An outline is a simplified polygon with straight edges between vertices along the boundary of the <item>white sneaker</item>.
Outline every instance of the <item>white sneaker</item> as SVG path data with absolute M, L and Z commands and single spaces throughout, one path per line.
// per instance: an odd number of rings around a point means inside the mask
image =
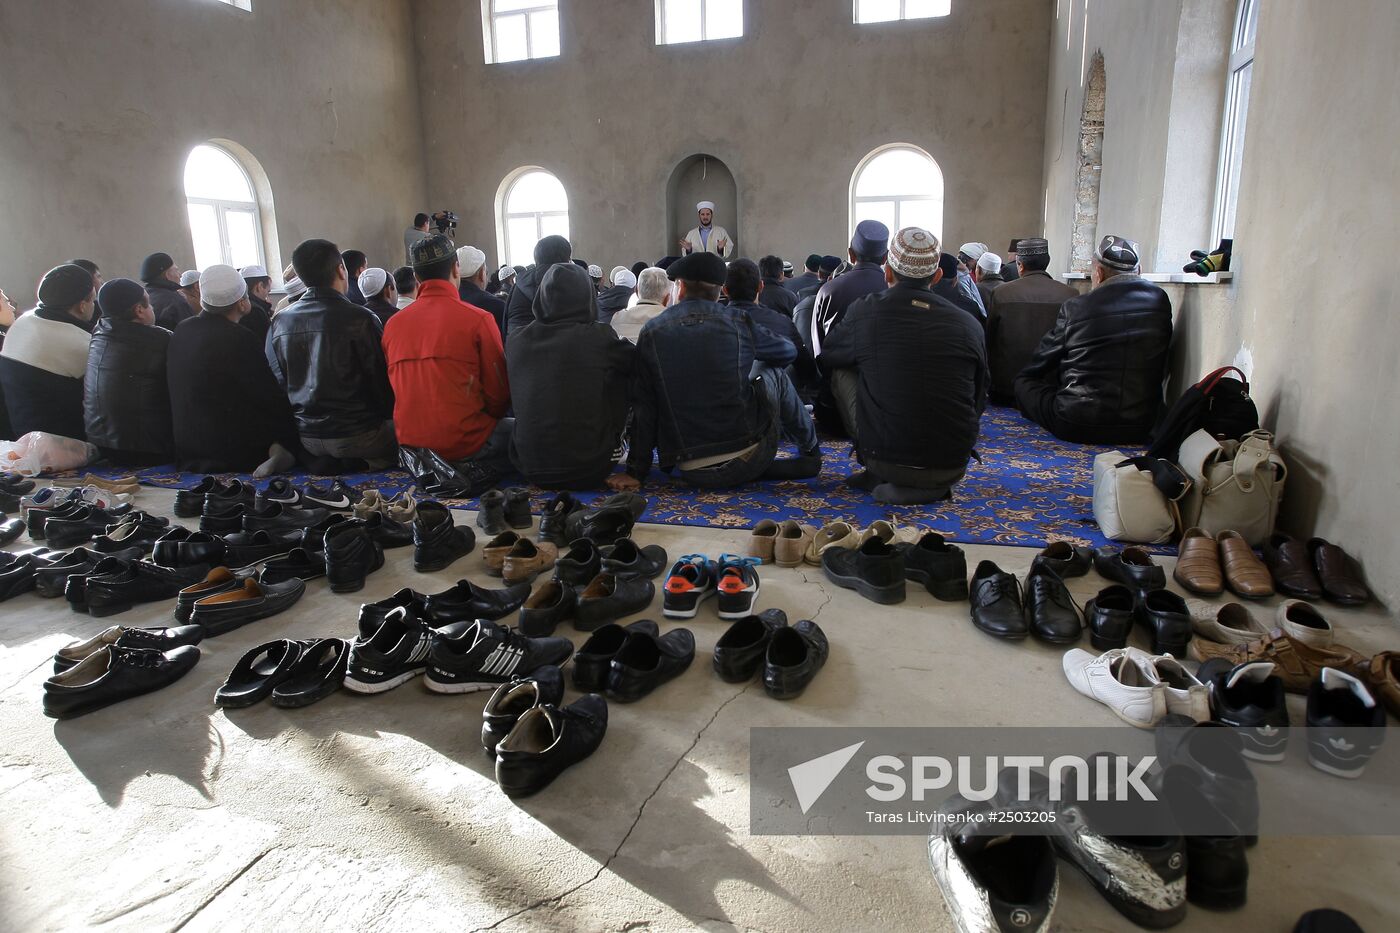
M 1081 649 L 1072 649 L 1063 656 L 1062 664 L 1066 677 L 1077 691 L 1107 706 L 1124 721 L 1139 728 L 1151 728 L 1166 715 L 1165 685 L 1151 682 L 1128 654 L 1128 649 L 1112 649 L 1097 657 Z
M 1149 682 L 1162 685 L 1167 713 L 1185 715 L 1198 722 L 1210 721 L 1209 689 L 1170 654 L 1153 655 L 1134 647 L 1127 647 L 1127 654 Z

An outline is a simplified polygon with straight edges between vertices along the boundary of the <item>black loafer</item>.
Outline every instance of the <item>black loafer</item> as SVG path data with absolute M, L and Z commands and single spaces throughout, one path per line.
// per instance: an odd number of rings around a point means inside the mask
M 1003 571 L 992 561 L 982 561 L 977 567 L 970 585 L 970 613 L 973 624 L 985 633 L 1001 638 L 1015 640 L 1025 638 L 1029 631 L 1024 615 L 1019 584 L 1015 575 Z
M 350 519 L 333 527 L 325 533 L 325 568 L 330 590 L 336 593 L 356 592 L 363 588 L 367 576 L 383 567 L 385 558 L 381 546 L 372 540 L 365 525 L 360 520 Z
M 87 548 L 78 548 L 50 562 L 36 564 L 33 574 L 36 594 L 44 598 L 57 598 L 63 596 L 68 578 L 75 575 L 90 575 L 105 558 L 114 557 L 126 562 L 140 559 L 142 555 L 140 548 L 133 548 L 114 554 L 103 554 Z
M 315 703 L 339 689 L 346 675 L 350 643 L 341 638 L 327 638 L 315 641 L 305 648 L 285 679 L 273 689 L 270 698 L 271 705 L 283 708 L 299 708 Z
M 114 523 L 114 516 L 107 511 L 90 505 L 65 517 L 49 518 L 45 526 L 46 539 L 50 547 L 57 549 L 76 547 L 83 544 L 104 533 L 108 525 Z
M 325 520 L 332 512 L 322 507 L 297 507 L 274 502 L 262 509 L 255 509 L 244 516 L 241 529 L 248 532 L 263 530 L 271 532 L 280 532 L 307 528 Z
M 391 596 L 378 601 L 361 605 L 357 620 L 357 630 L 361 640 L 368 640 L 377 632 L 388 614 L 395 609 L 403 608 L 416 617 L 422 617 L 427 614 L 426 603 L 427 597 L 409 588 L 402 588 Z
M 906 594 L 905 569 L 902 557 L 898 551 L 877 537 L 871 537 L 858 548 L 828 548 L 821 555 L 822 569 L 827 578 L 839 586 L 857 591 L 861 596 L 880 604 L 894 604 L 904 601 Z
M 1135 595 L 1128 587 L 1120 585 L 1114 585 L 1103 589 L 1085 604 L 1084 612 L 1090 632 L 1090 640 L 1093 647 L 1101 651 L 1125 647 L 1134 622 Z
M 161 567 L 147 561 L 132 561 L 121 571 L 108 574 L 95 573 L 86 580 L 86 601 L 89 614 L 95 617 L 103 617 L 123 612 L 143 603 L 175 599 L 182 589 L 203 579 L 211 568 L 204 566 L 174 569 Z
M 655 621 L 644 619 L 632 623 L 625 627 L 612 623 L 604 625 L 594 631 L 574 655 L 572 670 L 575 689 L 586 692 L 598 692 L 606 689 L 612 661 L 618 654 L 630 633 L 638 632 L 655 638 L 660 632 Z
M 417 572 L 434 572 L 442 570 L 474 549 L 476 537 L 470 527 L 455 525 L 450 510 L 439 502 L 429 500 L 418 504 L 417 513 L 413 526 L 414 550 L 413 566 Z
M 561 548 L 567 546 L 570 540 L 567 533 L 568 518 L 575 512 L 583 510 L 583 506 L 568 492 L 557 493 L 541 514 L 538 535 L 539 540 L 548 541 Z
M 0 525 L 0 547 L 6 546 L 20 537 L 27 529 L 27 523 L 21 519 L 16 518 L 5 521 Z
M 86 614 L 89 609 L 87 599 L 87 586 L 91 579 L 100 576 L 120 575 L 129 571 L 135 560 L 113 556 L 106 556 L 87 573 L 70 574 L 65 578 L 62 592 L 65 599 L 73 611 Z
M 505 493 L 500 490 L 493 489 L 483 493 L 479 500 L 475 524 L 485 535 L 493 537 L 501 534 L 509 528 L 505 515 L 506 497 Z
M 1183 598 L 1175 593 L 1165 589 L 1157 589 L 1147 593 L 1139 599 L 1135 611 L 1136 621 L 1151 632 L 1152 654 L 1172 654 L 1174 658 L 1184 659 L 1193 630 L 1193 626 L 1189 610 Z
M 7 552 L 0 552 L 0 601 L 5 601 L 26 592 L 32 591 L 34 587 L 34 573 L 37 562 L 32 554 L 17 555 Z
M 530 585 L 524 583 L 500 589 L 486 589 L 464 579 L 445 591 L 427 596 L 425 600 L 425 608 L 434 625 L 481 619 L 492 621 L 501 619 L 517 611 L 530 594 Z
M 536 706 L 557 706 L 564 697 L 564 677 L 558 665 L 545 665 L 535 670 L 527 677 L 515 679 L 498 687 L 483 708 L 483 722 L 481 738 L 484 749 L 493 756 L 499 744 L 514 727 L 522 715 Z
M 217 534 L 228 534 L 243 530 L 243 523 L 247 513 L 247 507 L 241 501 L 230 504 L 220 504 L 211 499 L 206 499 L 205 508 L 200 518 L 199 530 Z
M 201 581 L 183 588 L 177 595 L 174 611 L 175 619 L 183 624 L 190 622 L 195 602 L 201 599 L 241 588 L 248 573 L 236 573 L 224 567 L 213 568 Z
M 1163 589 L 1166 585 L 1165 569 L 1154 563 L 1148 552 L 1138 547 L 1128 547 L 1121 550 L 1113 547 L 1104 547 L 1094 551 L 1094 566 L 1098 573 L 1107 579 L 1124 585 L 1139 594 L 1152 590 Z
M 573 617 L 577 604 L 576 590 L 553 578 L 537 587 L 521 607 L 518 626 L 523 635 L 537 637 L 551 635 L 559 624 Z
M 274 688 L 288 677 L 309 643 L 286 639 L 278 639 L 258 646 L 245 653 L 233 667 L 224 683 L 216 689 L 215 706 L 226 708 L 246 708 L 270 696 Z
M 301 536 L 295 532 L 273 533 L 264 530 L 252 533 L 240 532 L 229 535 L 225 540 L 226 548 L 224 558 L 231 567 L 244 567 L 287 552 L 299 545 Z
M 527 489 L 520 487 L 514 487 L 504 490 L 504 517 L 510 528 L 521 529 L 529 528 L 533 522 L 530 494 Z
M 277 583 L 294 578 L 309 581 L 326 575 L 326 565 L 324 555 L 301 548 L 295 548 L 284 555 L 270 559 L 264 565 L 260 578 L 264 583 Z
M 820 627 L 812 620 L 801 620 L 793 626 L 783 628 L 775 632 L 768 646 L 764 662 L 763 677 L 765 690 L 769 696 L 778 699 L 791 699 L 800 695 L 822 667 L 829 656 L 829 642 Z
M 1025 609 L 1031 635 L 1048 644 L 1065 645 L 1078 642 L 1082 633 L 1083 623 L 1079 610 L 1064 583 L 1048 565 L 1043 564 L 1039 567 L 1033 566 L 1026 583 Z
M 573 541 L 582 538 L 587 538 L 600 545 L 612 544 L 631 535 L 636 519 L 632 507 L 626 503 L 620 503 L 603 508 L 590 508 L 577 511 L 570 516 L 566 525 L 568 540 Z
M 53 718 L 66 719 L 85 714 L 123 700 L 157 690 L 178 680 L 190 671 L 200 658 L 200 648 L 188 645 L 163 652 L 152 649 L 108 648 L 94 654 L 69 670 L 48 679 L 44 685 L 44 714 Z
M 894 546 L 903 560 L 906 579 L 922 584 L 934 598 L 944 601 L 965 601 L 968 597 L 967 570 L 965 552 L 960 548 L 946 542 L 942 536 L 933 532 L 925 532 L 916 543 L 901 543 Z
M 658 545 L 638 546 L 631 538 L 625 538 L 603 551 L 600 570 L 618 576 L 638 576 L 653 579 L 661 574 L 668 566 L 668 555 L 664 548 Z
M 227 547 L 223 537 L 205 532 L 197 532 L 179 542 L 175 548 L 175 563 L 162 566 L 182 567 L 202 564 L 208 566 L 224 565 Z
M 177 517 L 186 518 L 195 518 L 201 516 L 204 509 L 206 495 L 221 485 L 221 481 L 212 476 L 205 476 L 197 485 L 189 489 L 183 489 L 176 492 L 174 507 L 174 513 Z
M 207 636 L 214 637 L 234 630 L 246 624 L 279 614 L 294 605 L 304 594 L 306 584 L 300 578 L 294 578 L 278 583 L 263 583 L 255 578 L 247 578 L 241 587 L 202 598 L 194 602 L 190 621 L 203 628 Z
M 554 570 L 554 577 L 566 585 L 577 587 L 586 586 L 601 570 L 602 556 L 600 548 L 591 539 L 581 538 L 573 541 L 569 546 L 569 550 L 563 553 L 557 558 Z
M 194 532 L 181 525 L 176 525 L 169 528 L 156 539 L 152 547 L 151 557 L 152 561 L 162 566 L 174 566 L 178 559 L 178 547 L 179 543 L 189 538 Z
M 1076 547 L 1065 541 L 1057 541 L 1049 544 L 1034 558 L 1031 567 L 1032 574 L 1041 567 L 1052 569 L 1061 580 L 1087 575 L 1093 560 L 1093 553 L 1088 547 Z
M 509 797 L 520 797 L 538 792 L 566 769 L 591 755 L 601 743 L 606 732 L 608 713 L 607 702 L 601 697 L 590 693 L 566 707 L 536 706 L 524 713 L 510 733 L 496 746 L 496 779 L 503 792 Z
M 717 640 L 713 653 L 713 667 L 717 675 L 726 682 L 737 683 L 750 680 L 762 665 L 770 642 L 778 630 L 787 626 L 786 614 L 780 609 L 769 609 L 757 615 L 750 615 L 733 623 Z
M 661 685 L 682 674 L 692 663 L 695 652 L 695 641 L 692 631 L 678 627 L 660 636 L 636 630 L 629 631 L 626 640 L 611 662 L 607 687 L 608 697 L 624 702 L 631 702 L 641 699 Z
M 645 610 L 649 607 L 655 595 L 655 586 L 650 580 L 643 578 L 619 578 L 607 573 L 600 573 L 579 593 L 574 618 L 574 627 L 580 631 L 591 631 L 602 625 Z
M 125 551 L 134 547 L 140 548 L 143 554 L 151 552 L 156 542 L 170 532 L 170 528 L 143 522 L 138 519 L 124 519 L 119 524 L 108 527 L 106 534 L 99 536 L 89 545 L 90 549 L 107 554 Z

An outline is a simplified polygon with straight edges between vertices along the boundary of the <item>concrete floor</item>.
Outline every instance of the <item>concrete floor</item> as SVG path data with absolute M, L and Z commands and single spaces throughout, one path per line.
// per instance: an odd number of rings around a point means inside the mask
M 309 709 L 285 711 L 266 705 L 228 713 L 214 710 L 212 693 L 244 650 L 271 638 L 352 634 L 357 605 L 408 585 L 427 592 L 446 588 L 461 574 L 486 583 L 477 553 L 439 575 L 414 574 L 404 549 L 357 594 L 337 597 L 318 581 L 294 611 L 207 642 L 197 669 L 171 688 L 60 724 L 41 714 L 41 687 L 57 647 L 113 624 L 164 625 L 169 606 L 156 604 L 109 620 L 89 620 L 30 593 L 0 607 L 0 930 L 484 930 L 950 930 L 951 922 L 929 871 L 922 837 L 751 837 L 748 832 L 748 727 L 763 725 L 1115 725 L 1111 712 L 1071 691 L 1060 670 L 1060 652 L 1034 643 L 1008 646 L 972 629 L 965 604 L 939 604 L 915 586 L 903 605 L 882 608 L 826 583 L 819 570 L 763 569 L 763 604 L 819 621 L 834 643 L 831 661 L 802 699 L 786 704 L 768 699 L 759 684 L 725 685 L 711 672 L 707 655 L 724 627 L 709 608 L 694 623 L 698 660 L 685 675 L 636 705 L 616 705 L 600 751 L 535 797 L 514 804 L 499 793 L 477 738 L 485 693 L 456 697 L 428 694 L 418 681 L 376 698 L 339 693 Z M 1326 904 L 1347 910 L 1369 931 L 1396 929 L 1400 898 L 1394 886 L 1400 839 L 1265 838 L 1251 852 L 1251 902 L 1242 912 L 1216 915 L 1193 907 L 1182 930 L 1289 930 L 1301 911 Z M 1063 868 L 1056 930 L 1121 930 L 1128 926 L 1075 872 Z M 671 553 L 743 551 L 746 531 L 644 525 L 636 536 Z M 1332 613 L 1348 645 L 1368 651 L 1394 645 L 1392 620 L 1375 610 Z M 1024 573 L 1033 550 L 972 546 L 968 564 L 989 557 Z M 140 506 L 169 515 L 172 493 L 143 489 Z M 1081 601 L 1103 584 L 1093 574 L 1070 582 Z

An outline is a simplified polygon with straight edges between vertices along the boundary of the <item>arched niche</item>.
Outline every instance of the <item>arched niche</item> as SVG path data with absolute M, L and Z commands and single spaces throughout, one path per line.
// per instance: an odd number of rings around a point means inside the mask
M 744 240 L 738 212 L 737 186 L 732 172 L 720 158 L 704 153 L 697 153 L 682 159 L 672 171 L 667 188 L 667 236 L 662 255 L 679 255 L 679 240 L 698 224 L 696 203 L 707 200 L 715 203 L 714 223 L 725 228 L 737 247 L 736 255 L 744 255 Z

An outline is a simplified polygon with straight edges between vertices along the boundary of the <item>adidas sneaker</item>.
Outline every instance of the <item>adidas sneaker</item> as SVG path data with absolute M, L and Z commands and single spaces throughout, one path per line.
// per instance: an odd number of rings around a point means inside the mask
M 501 625 L 482 620 L 450 624 L 439 630 L 430 652 L 425 684 L 430 691 L 449 694 L 464 693 L 493 689 L 514 679 L 527 676 L 544 665 L 561 665 L 573 654 L 573 643 L 568 639 L 556 637 L 529 638 Z
M 666 580 L 663 597 L 663 615 L 668 618 L 692 618 L 696 616 L 699 604 L 717 593 L 717 569 L 715 563 L 704 554 L 691 554 L 683 557 L 674 564 Z
M 343 686 L 350 691 L 367 694 L 386 692 L 425 672 L 436 633 L 419 617 L 400 607 L 390 611 L 372 636 L 357 638 L 351 646 L 347 670 Z
M 719 617 L 725 620 L 738 620 L 754 614 L 754 608 L 760 585 L 759 578 L 755 566 L 763 561 L 756 557 L 743 557 L 731 554 L 723 554 L 718 562 L 717 605 Z

